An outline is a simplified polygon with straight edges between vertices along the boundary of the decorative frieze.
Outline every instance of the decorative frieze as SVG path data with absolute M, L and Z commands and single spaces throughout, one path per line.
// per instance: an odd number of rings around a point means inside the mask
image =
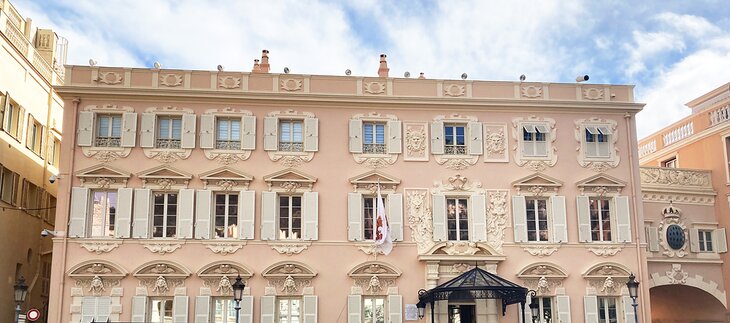
M 223 256 L 235 253 L 237 251 L 242 248 L 245 244 L 245 242 L 216 242 L 212 243 L 204 243 L 205 247 L 212 251 L 213 253 L 223 255 Z
M 151 243 L 142 243 L 142 246 L 147 249 L 151 252 L 163 255 L 170 253 L 172 253 L 176 250 L 182 247 L 183 243 L 167 242 L 155 242 Z
M 428 202 L 428 189 L 405 189 L 406 203 L 406 210 L 408 218 L 408 223 L 411 233 L 411 239 L 417 243 L 418 254 L 424 254 L 430 250 L 434 245 L 433 236 L 433 231 L 431 217 L 431 211 Z
M 548 257 L 550 256 L 558 250 L 560 246 L 556 245 L 557 246 L 532 246 L 524 247 L 523 249 L 531 255 L 533 256 L 542 257 Z
M 88 242 L 80 243 L 80 246 L 90 252 L 97 254 L 97 255 L 110 252 L 121 244 L 121 242 L 101 241 L 95 241 L 93 242 Z
M 641 185 L 657 185 L 675 187 L 701 189 L 712 189 L 711 184 L 710 171 L 700 170 L 694 170 L 678 169 L 659 167 L 641 167 L 640 169 Z
M 588 248 L 587 250 L 598 256 L 605 257 L 610 257 L 615 255 L 621 251 L 623 247 L 619 246 L 598 246 L 600 247 L 596 247 Z
M 281 254 L 289 256 L 295 255 L 301 253 L 308 248 L 312 244 L 309 242 L 300 242 L 293 241 L 289 242 L 269 242 L 269 246 L 274 250 Z

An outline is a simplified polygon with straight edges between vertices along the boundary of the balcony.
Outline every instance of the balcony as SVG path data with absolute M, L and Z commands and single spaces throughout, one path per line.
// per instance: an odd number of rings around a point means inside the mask
M 669 190 L 688 191 L 713 193 L 711 175 L 711 171 L 707 170 L 684 169 L 678 168 L 650 167 L 640 167 L 640 175 L 642 190 Z

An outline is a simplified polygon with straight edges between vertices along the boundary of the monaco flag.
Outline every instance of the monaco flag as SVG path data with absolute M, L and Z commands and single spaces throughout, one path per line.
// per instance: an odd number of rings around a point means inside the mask
M 393 247 L 392 238 L 390 234 L 390 228 L 388 223 L 386 214 L 385 210 L 384 201 L 381 195 L 380 186 L 378 185 L 376 206 L 377 210 L 376 217 L 376 234 L 375 245 L 378 246 L 384 255 L 388 255 L 391 251 Z

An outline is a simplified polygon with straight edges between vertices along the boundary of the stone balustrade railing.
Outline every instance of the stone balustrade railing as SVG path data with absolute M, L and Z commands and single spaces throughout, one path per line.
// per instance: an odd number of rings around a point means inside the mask
M 694 127 L 693 122 L 690 121 L 689 123 L 685 124 L 674 129 L 663 135 L 663 142 L 665 147 L 681 140 L 690 136 L 694 133 Z
M 730 121 L 730 104 L 727 104 L 719 108 L 709 112 L 710 126 L 714 126 L 728 121 L 729 119 Z
M 644 144 L 639 147 L 639 157 L 641 158 L 650 154 L 656 151 L 657 149 L 656 144 L 656 140 L 653 140 L 649 142 Z

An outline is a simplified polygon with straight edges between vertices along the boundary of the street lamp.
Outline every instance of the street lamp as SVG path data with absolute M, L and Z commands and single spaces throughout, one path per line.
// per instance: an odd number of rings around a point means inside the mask
M 15 323 L 19 323 L 19 317 L 21 310 L 20 304 L 24 302 L 27 295 L 27 291 L 28 287 L 25 283 L 25 279 L 21 276 L 19 277 L 14 286 L 14 299 L 16 303 Z
M 628 280 L 626 284 L 627 287 L 629 292 L 629 296 L 631 297 L 633 302 L 632 305 L 634 309 L 634 311 L 635 323 L 638 323 L 637 302 L 639 284 L 640 284 L 635 278 L 635 274 L 631 273 Z
M 425 308 L 426 304 L 423 302 L 419 301 L 417 304 L 418 315 L 419 321 L 421 318 L 422 320 L 425 315 Z
M 540 313 L 539 312 L 539 304 L 538 304 L 536 291 L 532 290 L 531 290 L 527 292 L 531 298 L 531 301 L 529 305 L 530 310 L 532 319 L 532 322 L 535 323 L 538 321 Z
M 243 296 L 243 292 L 245 288 L 245 284 L 244 284 L 240 275 L 241 274 L 239 274 L 232 285 L 234 296 L 234 300 L 236 304 L 235 308 L 236 314 L 236 323 L 239 323 L 240 315 L 239 313 L 241 308 L 240 305 Z

